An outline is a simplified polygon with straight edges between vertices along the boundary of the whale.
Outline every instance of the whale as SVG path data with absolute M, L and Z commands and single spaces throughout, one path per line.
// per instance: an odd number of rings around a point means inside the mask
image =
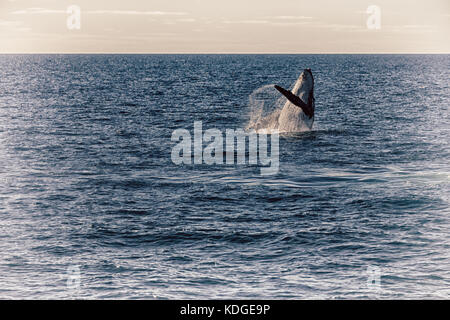
M 294 132 L 311 130 L 314 122 L 315 103 L 314 92 L 314 78 L 311 69 L 309 68 L 303 70 L 291 91 L 285 89 L 278 85 L 274 85 L 275 89 L 279 91 L 287 100 L 284 105 L 279 115 L 277 128 L 279 132 Z

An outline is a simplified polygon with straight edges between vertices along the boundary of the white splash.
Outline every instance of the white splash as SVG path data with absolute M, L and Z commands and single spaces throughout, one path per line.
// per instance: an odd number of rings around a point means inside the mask
M 249 130 L 254 130 L 258 133 L 267 134 L 277 133 L 300 132 L 311 130 L 313 119 L 309 119 L 300 108 L 291 103 L 275 89 L 273 84 L 269 84 L 261 87 L 252 92 L 249 98 L 250 119 L 246 129 Z M 302 89 L 303 73 L 290 88 L 290 91 L 296 94 Z M 304 99 L 306 97 L 302 94 L 299 96 Z
M 278 120 L 283 105 L 286 99 L 279 94 L 274 88 L 274 84 L 270 84 L 261 87 L 252 92 L 252 93 L 249 97 L 250 118 L 247 126 L 247 130 L 254 130 L 258 133 L 262 133 L 269 134 L 273 132 L 278 132 Z

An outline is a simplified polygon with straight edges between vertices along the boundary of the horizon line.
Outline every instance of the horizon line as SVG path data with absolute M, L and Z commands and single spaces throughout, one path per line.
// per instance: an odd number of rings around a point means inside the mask
M 0 55 L 17 55 L 21 54 L 25 55 L 44 54 L 54 55 L 58 54 L 77 55 L 75 54 L 86 55 L 99 55 L 103 54 L 114 55 L 169 55 L 173 54 L 174 55 L 178 54 L 179 55 L 185 54 L 194 55 L 215 55 L 213 54 L 221 55 L 242 55 L 246 54 L 251 55 L 325 55 L 329 54 L 340 55 L 352 54 L 361 55 L 377 54 L 382 55 L 394 54 L 405 55 L 413 55 L 418 54 L 422 55 L 426 54 L 435 55 L 446 55 L 450 54 L 450 52 L 309 52 L 305 53 L 297 52 L 0 52 Z

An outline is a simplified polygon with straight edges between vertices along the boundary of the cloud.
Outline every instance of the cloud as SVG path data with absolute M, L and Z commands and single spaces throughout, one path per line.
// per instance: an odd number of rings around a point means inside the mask
M 196 22 L 196 19 L 191 18 L 188 18 L 184 19 L 179 19 L 176 21 L 183 22 L 187 22 L 191 23 L 192 22 Z
M 270 24 L 273 26 L 291 26 L 306 25 L 310 25 L 312 24 L 308 21 L 286 21 L 284 22 L 271 22 Z
M 145 11 L 123 10 L 92 10 L 90 11 L 82 11 L 83 13 L 92 14 L 101 14 L 124 15 L 136 15 L 157 16 L 182 16 L 188 14 L 185 12 L 175 12 L 153 11 Z M 42 14 L 65 14 L 68 12 L 65 10 L 60 10 L 41 8 L 26 8 L 28 9 L 18 10 L 11 13 L 17 15 Z
M 271 23 L 267 20 L 224 20 L 223 23 L 228 24 L 268 24 Z
M 310 24 L 313 17 L 305 16 L 271 16 L 267 17 L 261 17 L 261 19 L 243 20 L 223 20 L 222 23 L 229 24 L 264 24 L 274 26 L 286 26 L 303 25 Z
M 345 24 L 325 23 L 320 23 L 322 24 L 317 24 L 317 27 L 322 28 L 329 29 L 335 31 L 363 31 L 368 30 L 365 24 L 363 25 L 355 25 Z
M 271 18 L 274 18 L 272 19 L 289 20 L 306 20 L 313 19 L 313 17 L 307 16 L 276 16 Z
M 415 34 L 437 32 L 437 26 L 431 25 L 383 25 L 382 23 L 381 27 L 380 32 L 395 33 L 404 33 Z M 323 23 L 319 23 L 312 26 L 323 29 L 328 29 L 337 32 L 373 32 L 366 27 L 366 25 L 355 25 L 345 24 Z
M 18 10 L 11 13 L 16 15 L 31 14 L 47 14 L 62 13 L 66 13 L 66 11 L 64 10 L 56 10 L 41 8 L 26 8 L 28 9 Z
M 3 29 L 9 30 L 6 33 L 6 37 L 13 36 L 11 31 L 22 32 L 20 33 L 27 32 L 33 30 L 29 27 L 28 27 L 21 21 L 8 20 L 0 19 L 0 30 Z
M 438 30 L 438 26 L 434 25 L 387 25 L 385 26 L 381 25 L 381 28 L 386 28 L 388 32 L 389 31 L 392 32 L 417 34 L 428 33 L 436 32 Z
M 19 21 L 12 21 L 8 20 L 0 19 L 0 27 L 17 27 L 23 25 L 23 22 Z
M 175 12 L 153 11 L 143 11 L 123 10 L 95 10 L 91 11 L 87 11 L 86 13 L 91 14 L 103 14 L 124 15 L 141 15 L 160 16 L 178 16 L 187 15 L 187 13 L 185 12 Z

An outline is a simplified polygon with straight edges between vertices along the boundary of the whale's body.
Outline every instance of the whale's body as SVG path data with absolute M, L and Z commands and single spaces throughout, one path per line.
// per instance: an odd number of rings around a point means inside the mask
M 278 86 L 274 87 L 287 98 L 287 100 L 282 109 L 278 118 L 278 132 L 295 132 L 311 130 L 314 122 L 315 99 L 314 98 L 314 81 L 312 73 L 310 69 L 305 69 L 301 74 L 296 82 L 291 92 Z
M 251 119 L 247 128 L 254 130 L 259 133 L 286 133 L 307 131 L 311 130 L 314 122 L 315 101 L 314 96 L 314 80 L 311 69 L 304 69 L 295 83 L 291 91 L 289 91 L 277 85 L 275 87 L 287 100 L 282 98 L 277 101 L 275 110 L 271 113 L 265 116 L 261 116 L 262 108 L 255 108 L 255 118 Z M 254 92 L 259 92 L 267 87 L 272 87 L 273 85 L 265 86 Z M 250 104 L 254 103 L 257 99 L 250 97 Z M 255 105 L 258 106 L 257 102 Z

